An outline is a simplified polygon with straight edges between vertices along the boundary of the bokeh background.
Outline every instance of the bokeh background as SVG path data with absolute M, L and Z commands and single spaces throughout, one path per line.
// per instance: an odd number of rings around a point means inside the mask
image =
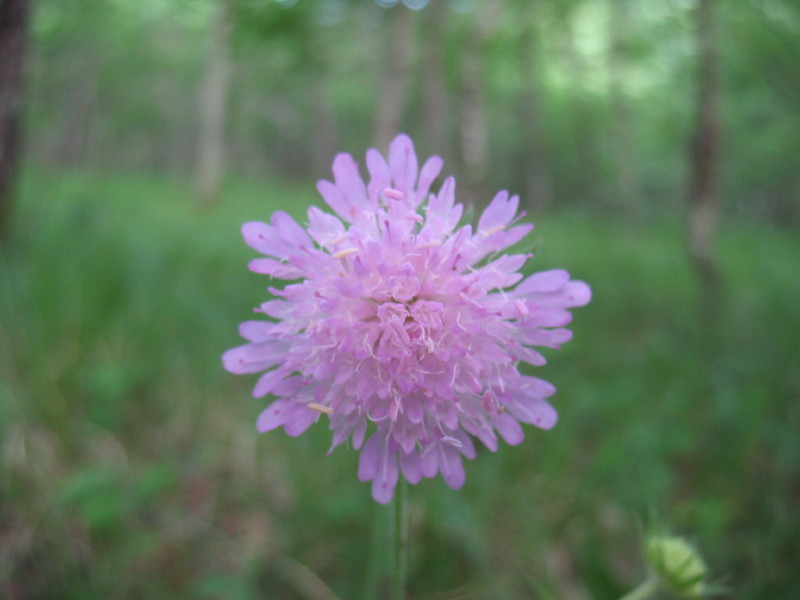
M 336 152 L 363 153 L 403 131 L 414 137 L 420 155 L 440 154 L 459 182 L 459 199 L 477 211 L 500 188 L 519 193 L 535 227 L 533 270 L 561 267 L 593 285 L 594 301 L 575 313 L 575 338 L 536 374 L 556 383 L 560 424 L 548 433 L 529 428 L 523 445 L 482 453 L 467 465 L 467 484 L 456 493 L 436 478 L 411 489 L 411 599 L 615 599 L 646 575 L 640 544 L 647 529 L 660 526 L 688 537 L 703 554 L 724 599 L 800 599 L 800 341 L 800 4 L 793 0 L 282 0 L 2 0 L 0 32 L 6 41 L 21 7 L 28 9 L 22 96 L 0 95 L 1 119 L 20 115 L 16 146 L 3 130 L 2 154 L 20 148 L 9 191 L 1 194 L 4 238 L 0 264 L 0 595 L 8 600 L 141 598 L 367 600 L 384 597 L 388 513 L 356 479 L 357 453 L 343 447 L 326 458 L 330 435 L 322 421 L 301 438 L 255 433 L 254 421 L 266 402 L 250 398 L 251 379 L 222 371 L 220 353 L 240 342 L 235 328 L 265 298 L 268 281 L 245 270 L 252 253 L 240 240 L 239 223 L 286 209 L 301 220 Z M 16 57 L 13 44 L 0 51 L 0 71 L 7 74 Z

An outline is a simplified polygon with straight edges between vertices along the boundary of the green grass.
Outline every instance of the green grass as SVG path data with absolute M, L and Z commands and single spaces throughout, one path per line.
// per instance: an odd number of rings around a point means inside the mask
M 279 207 L 301 217 L 308 202 L 317 202 L 314 186 L 232 181 L 219 207 L 198 211 L 186 183 L 148 177 L 35 172 L 25 177 L 13 243 L 0 258 L 0 432 L 2 453 L 0 581 L 9 597 L 297 599 L 315 573 L 343 599 L 381 598 L 388 510 L 371 502 L 368 485 L 356 481 L 357 454 L 343 448 L 326 458 L 330 434 L 321 424 L 296 440 L 278 432 L 257 436 L 253 423 L 264 402 L 250 398 L 251 378 L 230 376 L 221 369 L 219 354 L 240 342 L 235 328 L 265 296 L 266 280 L 245 270 L 252 253 L 239 239 L 240 222 L 266 219 Z M 614 215 L 548 214 L 537 218 L 535 270 L 561 266 L 593 285 L 593 303 L 575 311 L 575 339 L 537 373 L 556 384 L 560 424 L 548 433 L 528 428 L 526 442 L 468 462 L 466 487 L 454 493 L 437 478 L 412 488 L 411 598 L 614 598 L 636 585 L 645 572 L 640 553 L 643 527 L 665 525 L 695 541 L 732 599 L 800 597 L 795 568 L 800 561 L 800 518 L 795 507 L 800 485 L 800 348 L 800 283 L 796 263 L 800 248 L 795 233 L 729 222 L 719 238 L 725 285 L 716 332 L 711 333 L 697 315 L 698 288 L 685 257 L 677 223 L 630 223 Z

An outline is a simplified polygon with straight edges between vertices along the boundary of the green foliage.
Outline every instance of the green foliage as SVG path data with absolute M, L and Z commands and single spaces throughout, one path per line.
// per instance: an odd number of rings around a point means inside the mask
M 483 11 L 483 3 L 450 1 L 437 39 L 446 60 L 442 71 L 434 76 L 443 80 L 447 147 L 429 150 L 447 156 L 461 146 L 467 56 L 478 51 L 490 160 L 487 187 L 525 190 L 532 153 L 544 155 L 549 186 L 559 205 L 630 205 L 641 212 L 671 212 L 685 200 L 687 147 L 695 99 L 695 58 L 691 3 L 632 0 L 553 0 L 535 3 L 503 0 L 496 11 Z M 199 114 L 197 97 L 208 59 L 209 30 L 218 0 L 80 0 L 39 0 L 34 16 L 28 111 L 29 157 L 39 165 L 88 165 L 106 169 L 133 168 L 184 175 L 194 167 Z M 233 60 L 226 143 L 232 172 L 314 178 L 335 150 L 365 148 L 373 141 L 376 107 L 383 101 L 382 84 L 394 40 L 390 15 L 406 7 L 382 8 L 375 2 L 360 0 L 228 0 L 233 28 L 231 55 Z M 800 220 L 800 195 L 796 173 L 800 172 L 799 52 L 800 16 L 794 0 L 718 2 L 718 38 L 722 69 L 722 117 L 724 194 L 728 211 L 790 224 Z M 426 70 L 432 25 L 428 9 L 417 11 L 407 97 L 399 100 L 404 116 L 401 127 L 421 142 L 427 132 Z M 528 89 L 537 87 L 540 130 L 529 125 Z M 481 50 L 473 50 L 480 28 L 487 28 Z M 619 145 L 620 131 L 629 139 Z
M 253 253 L 240 242 L 239 224 L 284 209 L 301 219 L 333 150 L 360 153 L 369 145 L 392 33 L 390 11 L 360 0 L 231 0 L 233 74 L 227 135 L 230 173 L 220 206 L 198 213 L 187 178 L 196 157 L 197 96 L 206 66 L 210 28 L 217 0 L 37 0 L 28 75 L 28 170 L 16 216 L 16 237 L 0 257 L 0 587 L 11 598 L 300 598 L 318 576 L 343 599 L 384 597 L 388 511 L 371 502 L 368 486 L 356 482 L 357 454 L 343 448 L 326 458 L 330 437 L 322 422 L 301 438 L 255 434 L 253 422 L 266 402 L 249 399 L 251 381 L 222 372 L 220 352 L 240 342 L 235 328 L 264 297 L 267 282 L 244 268 Z M 537 216 L 534 269 L 564 267 L 593 286 L 594 301 L 576 314 L 575 339 L 540 374 L 558 386 L 559 426 L 547 433 L 530 429 L 522 446 L 478 454 L 459 493 L 427 479 L 411 490 L 412 598 L 617 598 L 641 580 L 639 523 L 653 511 L 702 549 L 711 574 L 737 600 L 800 597 L 797 492 L 800 487 L 800 377 L 798 240 L 783 228 L 800 221 L 800 10 L 793 0 L 717 2 L 723 75 L 724 203 L 728 212 L 719 244 L 725 299 L 715 325 L 698 320 L 696 280 L 686 261 L 678 211 L 684 203 L 687 140 L 693 117 L 695 69 L 690 3 L 592 0 L 527 1 L 508 0 L 484 23 L 483 3 L 449 1 L 442 34 L 448 148 L 424 148 L 458 165 L 447 152 L 460 146 L 465 57 L 480 26 L 488 28 L 481 70 L 490 152 L 490 188 L 524 189 L 533 147 L 545 152 L 555 212 Z M 403 114 L 406 131 L 421 139 L 426 99 L 420 75 L 428 60 L 422 43 L 412 48 L 414 85 Z M 618 171 L 624 162 L 636 176 L 636 222 L 620 209 Z M 531 80 L 540 92 L 541 139 L 534 139 L 522 110 Z M 416 12 L 416 42 L 428 42 L 427 12 Z M 615 35 L 611 23 L 622 6 L 627 23 Z M 620 129 L 631 135 L 627 152 L 614 145 Z M 610 75 L 614 47 L 618 81 Z M 283 182 L 302 177 L 302 188 Z
M 6 587 L 36 598 L 299 598 L 310 577 L 319 577 L 342 598 L 382 598 L 389 510 L 371 502 L 369 488 L 356 480 L 357 454 L 343 447 L 326 458 L 331 436 L 322 422 L 301 438 L 257 434 L 252 423 L 266 402 L 249 399 L 250 381 L 222 372 L 219 354 L 239 342 L 235 328 L 264 297 L 266 281 L 244 268 L 252 254 L 239 239 L 238 225 L 283 207 L 301 219 L 314 187 L 230 181 L 223 204 L 212 213 L 195 210 L 190 188 L 181 181 L 139 176 L 102 177 L 32 170 L 25 179 L 17 220 L 17 237 L 0 260 L 0 431 L 2 442 L 1 524 L 7 533 L 2 574 Z M 718 331 L 706 331 L 696 316 L 696 285 L 684 257 L 680 226 L 668 221 L 632 224 L 600 213 L 571 211 L 537 218 L 535 270 L 564 266 L 593 285 L 593 303 L 575 314 L 575 339 L 538 373 L 556 384 L 560 424 L 548 433 L 529 428 L 523 445 L 478 453 L 462 491 L 452 492 L 439 480 L 425 480 L 411 490 L 411 595 L 415 598 L 558 598 L 577 593 L 599 598 L 618 597 L 642 580 L 639 525 L 653 510 L 702 548 L 713 581 L 723 579 L 735 598 L 792 597 L 800 593 L 794 572 L 800 553 L 795 501 L 800 471 L 798 390 L 797 239 L 766 226 L 729 222 L 721 244 L 726 297 Z

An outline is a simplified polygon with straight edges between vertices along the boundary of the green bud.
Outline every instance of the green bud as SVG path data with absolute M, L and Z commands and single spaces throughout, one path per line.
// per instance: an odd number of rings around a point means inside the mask
M 688 600 L 701 599 L 706 591 L 706 580 L 708 573 L 705 563 L 697 550 L 684 538 L 665 535 L 656 535 L 649 539 L 646 546 L 646 556 L 652 568 L 662 583 L 663 587 L 669 590 L 679 597 Z

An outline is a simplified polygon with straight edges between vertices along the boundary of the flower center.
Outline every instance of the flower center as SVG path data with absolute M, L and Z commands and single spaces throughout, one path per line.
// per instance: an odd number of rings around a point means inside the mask
M 419 362 L 435 352 L 443 322 L 444 304 L 412 297 L 408 303 L 403 303 L 387 301 L 379 304 L 376 313 L 377 318 L 373 326 L 379 330 L 375 347 L 375 356 L 382 362 L 399 359 L 409 366 L 409 361 Z

